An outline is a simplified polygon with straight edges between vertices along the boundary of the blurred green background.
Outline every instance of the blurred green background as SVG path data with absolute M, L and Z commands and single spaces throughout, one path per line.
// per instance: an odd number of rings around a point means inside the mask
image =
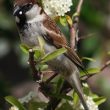
M 31 84 L 32 79 L 30 70 L 26 62 L 27 62 L 28 57 L 25 55 L 23 53 L 20 49 L 19 44 L 20 46 L 20 41 L 16 26 L 13 15 L 13 1 L 11 0 L 0 0 L 0 110 L 6 110 L 7 108 L 6 106 L 7 104 L 4 99 L 5 96 L 10 95 L 14 95 L 18 97 L 25 93 L 22 89 L 26 88 L 28 88 L 24 90 L 27 91 L 31 90 L 27 87 L 31 88 Z M 95 59 L 97 61 L 95 62 L 90 63 L 86 61 L 85 64 L 88 64 L 88 67 L 98 67 L 100 68 L 105 62 L 109 60 L 110 56 L 108 53 L 110 50 L 110 0 L 84 0 L 84 2 L 81 13 L 79 27 L 79 36 L 82 37 L 88 37 L 88 38 L 80 40 L 78 43 L 78 52 L 79 52 L 81 56 L 91 57 Z M 109 67 L 99 74 L 92 77 L 88 82 L 92 90 L 96 93 L 100 95 L 104 95 L 107 97 L 107 101 L 102 105 L 100 106 L 100 110 L 110 110 L 110 85 L 109 87 L 110 81 L 110 76 L 109 71 L 110 73 L 110 69 Z M 74 13 L 78 1 L 77 0 L 73 0 L 73 5 L 71 14 L 72 13 Z

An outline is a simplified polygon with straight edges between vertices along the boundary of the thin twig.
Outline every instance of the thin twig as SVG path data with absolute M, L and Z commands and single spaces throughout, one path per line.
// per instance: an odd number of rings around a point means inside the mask
M 97 33 L 93 33 L 83 36 L 79 37 L 78 40 L 78 41 L 83 40 L 94 37 L 96 34 Z
M 79 0 L 79 2 L 74 16 L 73 21 L 73 25 L 69 25 L 70 31 L 70 47 L 74 49 L 75 49 L 75 47 L 78 41 L 78 30 L 79 16 L 81 11 L 82 3 L 83 5 L 83 0 Z
M 102 66 L 101 71 L 102 71 L 107 68 L 110 64 L 110 60 L 108 61 Z
M 73 26 L 71 26 L 70 29 L 70 47 L 73 49 L 75 49 L 76 42 L 76 38 L 75 35 L 76 37 L 76 32 Z
M 57 73 L 53 72 L 54 73 L 50 78 L 46 80 L 46 83 L 48 83 L 58 75 Z
M 97 74 L 95 72 L 94 74 L 90 74 L 86 75 L 80 77 L 81 81 L 81 83 L 86 83 L 88 79 Z
M 77 7 L 77 11 L 76 12 L 80 14 L 82 5 L 83 4 L 83 0 L 80 0 L 78 6 Z
M 88 79 L 93 76 L 97 74 L 95 72 L 94 74 L 90 74 L 82 76 L 81 79 L 82 82 L 87 82 L 87 78 Z M 110 60 L 108 61 L 101 67 L 100 72 L 106 69 L 110 64 Z

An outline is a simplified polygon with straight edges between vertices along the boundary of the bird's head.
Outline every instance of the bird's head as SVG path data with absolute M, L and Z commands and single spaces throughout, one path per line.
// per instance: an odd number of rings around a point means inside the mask
M 42 9 L 38 2 L 35 0 L 15 0 L 14 5 L 13 15 L 15 16 L 16 23 L 19 24 L 17 25 L 22 27 L 27 21 L 32 19 L 36 17 L 35 16 L 41 13 Z

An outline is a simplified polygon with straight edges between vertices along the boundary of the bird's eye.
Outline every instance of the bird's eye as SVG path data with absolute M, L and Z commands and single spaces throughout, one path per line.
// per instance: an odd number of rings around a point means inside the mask
M 21 11 L 19 11 L 19 15 L 22 15 L 24 13 Z

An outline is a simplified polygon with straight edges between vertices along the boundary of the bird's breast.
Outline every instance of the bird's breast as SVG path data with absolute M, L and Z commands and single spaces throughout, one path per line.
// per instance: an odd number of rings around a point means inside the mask
M 35 47 L 37 46 L 38 48 L 39 44 L 38 37 L 42 37 L 43 39 L 43 33 L 45 36 L 46 32 L 45 34 L 45 29 L 42 28 L 44 28 L 42 24 L 43 23 L 37 22 L 35 23 L 28 23 L 23 31 L 21 31 L 21 39 L 22 43 L 27 45 L 29 47 Z M 58 72 L 63 74 L 64 76 L 67 75 L 71 74 L 75 69 L 76 67 L 66 56 L 62 54 L 63 55 L 61 55 L 54 59 L 46 63 L 51 66 L 50 67 Z M 44 48 L 46 54 L 47 54 L 52 52 L 56 50 L 56 49 L 57 48 L 52 45 L 46 42 L 45 41 Z
M 45 32 L 43 28 L 43 26 L 41 22 L 36 22 L 32 23 L 27 23 L 25 24 L 23 29 L 21 30 L 20 31 L 20 35 L 21 41 L 22 43 L 28 45 L 26 46 L 33 47 L 38 46 L 38 37 L 41 36 L 41 38 L 44 33 L 45 35 Z
M 63 74 L 63 76 L 66 76 L 64 77 L 69 76 L 69 74 L 73 73 L 76 69 L 76 67 L 71 60 L 67 58 L 64 54 L 61 54 L 61 55 L 54 59 L 52 59 L 52 60 L 47 62 L 47 63 L 52 69 L 57 71 L 59 73 Z M 55 47 L 51 45 L 46 43 L 44 49 L 45 47 L 45 52 L 46 50 L 47 54 L 52 52 L 56 50 L 56 48 Z

